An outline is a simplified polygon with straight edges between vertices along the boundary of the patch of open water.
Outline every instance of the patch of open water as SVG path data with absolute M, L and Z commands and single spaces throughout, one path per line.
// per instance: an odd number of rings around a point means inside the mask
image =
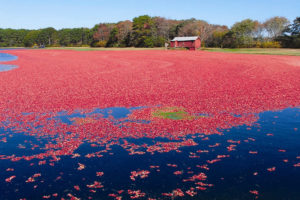
M 4 53 L 0 53 L 0 62 L 4 62 L 16 60 L 19 57 L 10 54 Z M 13 69 L 17 68 L 17 66 L 11 65 L 0 64 L 0 72 L 8 71 Z
M 40 199 L 58 193 L 58 197 L 69 199 L 69 193 L 82 199 L 114 199 L 107 196 L 112 193 L 119 195 L 117 191 L 124 190 L 120 195 L 125 199 L 131 199 L 126 190 L 140 190 L 146 193 L 145 198 L 171 199 L 160 194 L 170 192 L 179 187 L 183 192 L 188 190 L 195 185 L 188 181 L 182 181 L 195 174 L 204 173 L 208 176 L 205 182 L 215 185 L 199 192 L 196 196 L 191 197 L 186 194 L 183 199 L 253 199 L 256 197 L 248 191 L 258 190 L 258 199 L 285 199 L 298 200 L 300 196 L 299 188 L 300 182 L 300 167 L 294 167 L 300 160 L 300 108 L 289 108 L 281 111 L 261 113 L 256 125 L 251 127 L 245 126 L 236 127 L 223 131 L 223 135 L 216 135 L 204 136 L 200 133 L 194 140 L 199 145 L 188 147 L 181 147 L 180 152 L 172 151 L 165 153 L 148 153 L 141 155 L 129 155 L 127 151 L 118 145 L 111 146 L 108 151 L 103 153 L 103 157 L 94 157 L 88 158 L 84 156 L 97 151 L 105 150 L 106 146 L 94 147 L 87 143 L 82 144 L 75 152 L 81 157 L 72 158 L 68 156 L 63 156 L 60 161 L 54 163 L 54 167 L 50 165 L 52 158 L 46 159 L 45 164 L 39 164 L 40 160 L 22 161 L 15 162 L 0 159 L 0 199 Z M 20 133 L 14 133 L 8 130 L 0 130 L 0 140 L 6 137 L 7 143 L 1 143 L 0 150 L 0 155 L 16 154 L 26 151 L 30 152 L 30 148 L 36 143 L 42 143 L 29 136 L 25 136 Z M 125 118 L 130 113 L 130 109 L 120 108 L 108 108 L 106 109 L 96 109 L 90 113 L 98 113 L 105 117 Z M 127 138 L 128 142 L 135 144 L 152 144 L 158 142 L 171 142 L 163 138 L 143 138 L 139 139 Z M 149 170 L 150 174 L 147 178 L 131 181 L 130 176 L 131 172 L 137 170 Z M 68 121 L 69 117 L 85 117 L 87 116 L 77 113 L 71 115 L 61 112 L 59 118 L 67 123 L 73 123 Z M 103 183 L 103 188 L 92 191 L 87 186 L 95 181 Z M 27 178 L 36 173 L 43 174 L 32 183 L 26 183 Z M 215 159 L 219 155 L 230 155 L 216 163 L 210 164 L 206 161 Z M 13 175 L 17 176 L 12 182 L 5 182 L 6 178 Z M 78 170 L 78 162 L 86 165 L 84 170 Z M 228 151 L 228 145 L 236 144 L 234 151 Z M 208 164 L 209 170 L 207 170 L 196 166 Z M 182 171 L 182 175 L 174 175 L 174 171 Z M 97 177 L 96 172 L 104 172 L 103 176 Z M 75 184 L 80 187 L 79 191 L 74 189 Z M 276 171 L 267 171 L 275 166 Z M 177 167 L 171 167 L 167 165 L 171 163 Z M 12 167 L 15 171 L 6 171 Z M 159 166 L 159 168 L 153 168 L 149 166 Z M 231 143 L 239 140 L 241 143 Z M 209 152 L 199 153 L 204 150 Z

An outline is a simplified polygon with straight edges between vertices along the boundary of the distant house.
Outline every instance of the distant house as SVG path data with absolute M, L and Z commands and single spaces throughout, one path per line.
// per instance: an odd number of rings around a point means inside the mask
M 170 46 L 173 48 L 189 48 L 190 50 L 194 50 L 201 47 L 201 41 L 199 36 L 193 36 L 191 37 L 175 37 L 171 42 Z

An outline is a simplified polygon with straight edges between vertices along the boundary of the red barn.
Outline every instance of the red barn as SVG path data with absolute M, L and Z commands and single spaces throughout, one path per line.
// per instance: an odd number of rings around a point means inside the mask
M 176 37 L 172 40 L 171 41 L 171 45 L 169 45 L 173 48 L 189 48 L 190 50 L 194 50 L 201 47 L 201 41 L 199 36 L 193 36 L 191 37 Z

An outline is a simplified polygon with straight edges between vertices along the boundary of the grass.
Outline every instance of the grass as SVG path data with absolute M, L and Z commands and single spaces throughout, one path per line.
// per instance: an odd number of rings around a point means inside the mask
M 191 115 L 184 110 L 183 108 L 172 107 L 168 107 L 166 108 L 161 108 L 157 110 L 156 110 L 151 114 L 155 117 L 164 119 L 181 120 L 191 120 L 197 118 L 196 116 Z
M 212 52 L 218 52 L 233 53 L 248 54 L 252 54 L 273 55 L 285 55 L 296 56 L 300 56 L 300 49 L 277 48 L 242 48 L 238 49 L 218 48 L 201 48 L 201 50 Z M 166 49 L 164 47 L 152 48 L 136 48 L 132 47 L 120 48 L 108 48 L 100 47 L 102 48 L 81 47 L 49 47 L 44 49 L 66 50 L 83 51 L 129 51 L 136 50 L 134 51 L 147 50 L 162 50 Z M 179 50 L 181 49 L 177 49 L 175 50 Z M 9 48 L 4 48 L 7 49 Z
M 49 49 L 64 50 L 84 51 L 117 51 L 130 50 L 128 51 L 133 50 L 162 50 L 165 48 L 135 48 L 131 47 L 127 48 L 105 48 L 103 47 L 99 48 L 83 47 L 50 47 L 45 49 Z
M 296 56 L 300 56 L 300 49 L 296 49 L 278 48 L 247 48 L 235 49 L 209 48 L 203 48 L 201 49 L 205 51 L 216 52 L 234 53 L 249 54 L 253 54 L 272 55 L 285 55 Z

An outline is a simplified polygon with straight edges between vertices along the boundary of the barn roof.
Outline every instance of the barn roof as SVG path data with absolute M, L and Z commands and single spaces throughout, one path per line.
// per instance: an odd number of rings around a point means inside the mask
M 170 41 L 194 41 L 198 39 L 200 37 L 196 36 L 191 36 L 187 37 L 176 37 L 172 40 Z

